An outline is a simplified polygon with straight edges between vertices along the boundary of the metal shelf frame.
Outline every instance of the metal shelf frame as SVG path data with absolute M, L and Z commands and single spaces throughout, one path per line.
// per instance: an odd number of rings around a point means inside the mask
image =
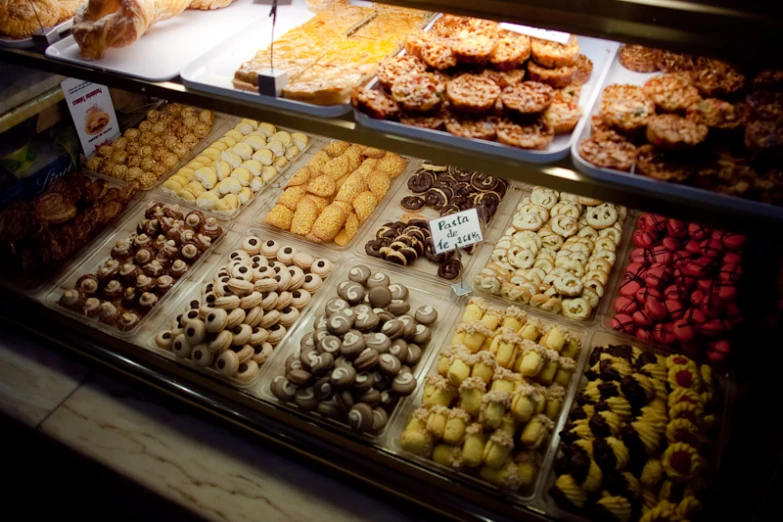
M 163 82 L 153 82 L 132 78 L 98 69 L 55 61 L 34 50 L 0 50 L 0 60 L 66 76 L 79 78 L 134 92 L 244 117 L 253 118 L 315 134 L 381 148 L 402 154 L 489 173 L 511 179 L 612 202 L 634 208 L 735 230 L 748 230 L 757 225 L 782 224 L 783 220 L 749 213 L 729 205 L 718 207 L 697 197 L 684 197 L 666 192 L 653 193 L 640 188 L 627 187 L 593 179 L 574 169 L 569 157 L 553 164 L 537 165 L 451 147 L 427 140 L 413 140 L 405 137 L 374 131 L 358 125 L 350 114 L 342 118 L 325 118 L 277 109 L 232 98 L 188 89 L 177 79 Z

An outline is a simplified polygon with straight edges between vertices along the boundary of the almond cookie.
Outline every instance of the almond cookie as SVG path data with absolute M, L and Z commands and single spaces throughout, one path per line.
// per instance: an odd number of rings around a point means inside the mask
M 693 86 L 689 75 L 682 73 L 671 73 L 662 75 L 651 79 L 646 82 L 643 88 L 644 94 L 655 103 L 658 108 L 664 111 L 671 112 L 684 111 L 701 99 L 698 89 Z
M 586 55 L 581 54 L 576 58 L 575 66 L 577 70 L 574 78 L 574 82 L 581 85 L 587 83 L 590 79 L 593 68 L 593 63 Z
M 625 68 L 635 72 L 644 73 L 650 73 L 658 70 L 657 62 L 659 58 L 660 51 L 640 45 L 623 45 L 619 51 L 619 61 Z
M 706 139 L 708 131 L 707 126 L 702 124 L 691 121 L 682 117 L 671 114 L 652 116 L 648 122 L 646 134 L 647 139 L 654 145 L 661 148 L 670 150 L 687 148 L 695 146 L 701 143 Z
M 554 68 L 573 65 L 575 61 L 580 49 L 577 37 L 572 35 L 566 44 L 561 44 L 552 41 L 535 38 L 531 39 L 531 48 L 532 58 L 539 64 L 545 67 Z
M 332 204 L 325 208 L 323 212 L 318 217 L 313 225 L 311 232 L 315 237 L 324 242 L 329 242 L 333 240 L 343 226 L 348 216 L 343 209 L 337 205 Z
M 387 173 L 377 170 L 367 176 L 366 180 L 368 189 L 373 192 L 380 201 L 389 191 L 391 183 L 391 178 Z
M 364 87 L 357 87 L 352 94 L 351 98 L 352 104 L 358 110 L 376 119 L 393 119 L 399 116 L 399 107 L 396 101 L 387 95 L 383 90 Z
M 655 149 L 652 145 L 645 145 L 640 147 L 637 152 L 635 168 L 637 172 L 649 177 L 665 181 L 684 181 L 691 175 L 691 170 L 681 161 L 671 160 L 667 159 L 665 153 Z
M 453 107 L 457 110 L 474 113 L 482 113 L 487 111 L 494 106 L 501 91 L 500 87 L 496 83 L 489 79 L 476 74 L 463 74 L 448 82 L 446 92 L 449 99 Z
M 582 114 L 582 110 L 576 101 L 566 101 L 557 97 L 552 103 L 544 112 L 541 118 L 542 123 L 553 130 L 555 134 L 564 134 L 572 132 L 579 120 Z
M 700 57 L 696 59 L 695 70 L 692 74 L 693 83 L 698 89 L 701 94 L 708 97 L 725 96 L 736 92 L 743 88 L 745 84 L 745 76 L 741 74 L 738 70 L 726 62 L 714 59 Z
M 457 136 L 475 139 L 494 140 L 496 136 L 496 120 L 494 117 L 472 118 L 454 115 L 446 120 L 445 125 L 447 131 Z
M 529 81 L 525 81 L 515 85 L 507 87 L 502 91 L 501 98 L 503 105 L 506 109 L 513 110 L 522 114 L 533 114 L 542 112 L 551 104 L 554 94 L 554 90 L 548 85 L 542 83 Z
M 387 58 L 379 65 L 376 74 L 380 83 L 388 90 L 398 79 L 407 77 L 407 76 L 420 74 L 426 72 L 426 65 L 413 55 L 401 55 Z
M 284 230 L 289 230 L 293 219 L 293 212 L 288 208 L 280 204 L 276 204 L 266 217 L 266 222 L 275 227 Z
M 515 123 L 510 120 L 504 120 L 497 124 L 497 138 L 500 143 L 524 149 L 543 150 L 547 148 L 554 138 L 554 131 L 543 124 L 538 122 L 523 126 Z
M 572 83 L 577 72 L 576 66 L 565 66 L 552 69 L 543 67 L 532 61 L 527 63 L 528 74 L 528 78 L 533 81 L 545 83 L 556 89 L 562 88 Z
M 587 140 L 582 141 L 579 148 L 580 154 L 582 158 L 590 163 L 599 167 L 616 169 L 622 171 L 630 171 L 635 159 L 636 151 L 636 147 L 620 135 L 612 131 L 607 131 L 594 134 Z
M 392 86 L 391 93 L 392 98 L 404 109 L 413 112 L 429 112 L 437 108 L 441 101 L 441 94 L 444 90 L 444 86 L 440 78 L 431 73 L 423 73 L 419 75 L 403 78 L 398 81 Z
M 341 153 L 341 155 L 336 156 L 325 164 L 322 169 L 323 174 L 330 176 L 335 181 L 341 178 L 350 172 L 350 164 L 351 160 L 348 156 Z
M 389 152 L 385 154 L 383 158 L 380 159 L 376 165 L 376 169 L 381 171 L 389 175 L 393 179 L 400 175 L 405 169 L 407 165 L 407 161 L 402 157 L 397 154 Z
M 657 69 L 666 73 L 681 72 L 687 72 L 695 69 L 695 61 L 693 57 L 689 55 L 677 53 L 669 51 L 659 51 L 656 63 Z
M 746 123 L 748 114 L 748 108 L 746 104 L 742 103 L 733 104 L 716 98 L 706 98 L 689 107 L 686 114 L 686 118 L 692 121 L 706 125 L 711 128 L 726 130 L 730 130 L 738 128 Z
M 523 68 L 507 71 L 498 71 L 491 69 L 484 69 L 480 74 L 496 83 L 501 89 L 503 89 L 511 85 L 516 85 L 525 79 L 526 70 Z
M 280 197 L 277 202 L 278 205 L 282 205 L 292 211 L 296 210 L 299 201 L 303 198 L 307 191 L 306 186 L 302 185 L 298 186 L 286 188 Z
M 633 86 L 613 86 L 607 88 L 602 99 L 600 113 L 604 121 L 614 128 L 628 132 L 636 131 L 646 126 L 651 116 L 655 115 L 655 103 L 644 95 L 641 88 Z
M 353 201 L 352 204 L 360 223 L 364 223 L 374 210 L 378 203 L 378 199 L 371 191 L 366 191 L 356 196 Z
M 367 190 L 367 183 L 361 173 L 355 172 L 347 176 L 347 178 L 340 187 L 334 200 L 349 203 L 359 194 Z
M 302 198 L 298 204 L 293 216 L 290 228 L 290 232 L 303 236 L 308 234 L 311 230 L 313 225 L 319 214 L 316 204 L 310 198 Z
M 493 67 L 502 71 L 510 71 L 520 66 L 530 57 L 531 51 L 531 40 L 529 36 L 520 34 L 512 31 L 504 30 L 499 33 L 499 38 L 496 45 L 491 54 L 489 60 Z
M 424 63 L 428 66 L 438 70 L 445 70 L 457 65 L 457 59 L 452 50 L 448 40 L 444 38 L 435 37 L 431 37 L 427 44 L 421 48 L 420 57 Z
M 482 64 L 487 62 L 498 44 L 498 41 L 496 32 L 468 32 L 466 33 L 460 33 L 456 39 L 452 37 L 451 44 L 451 49 L 458 62 L 476 64 Z

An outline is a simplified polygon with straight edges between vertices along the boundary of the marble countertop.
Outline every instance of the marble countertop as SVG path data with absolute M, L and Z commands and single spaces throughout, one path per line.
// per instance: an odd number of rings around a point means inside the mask
M 250 440 L 226 431 L 181 411 L 168 408 L 154 398 L 72 360 L 36 342 L 0 327 L 0 409 L 30 428 L 39 431 L 209 520 L 230 521 L 255 520 L 293 522 L 315 519 L 322 521 L 366 521 L 370 512 L 374 522 L 409 522 L 414 519 L 388 504 L 277 454 Z

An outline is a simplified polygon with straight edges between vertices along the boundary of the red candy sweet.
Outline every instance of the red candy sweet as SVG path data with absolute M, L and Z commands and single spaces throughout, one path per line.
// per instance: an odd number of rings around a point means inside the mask
M 744 235 L 728 232 L 722 237 L 722 242 L 726 249 L 731 250 L 736 250 L 741 249 L 747 239 Z
M 686 226 L 682 221 L 675 219 L 669 219 L 667 223 L 667 230 L 670 236 L 677 238 L 682 238 L 688 236 L 688 230 Z
M 634 298 L 636 293 L 642 289 L 641 285 L 638 281 L 634 280 L 624 280 L 620 287 L 620 295 L 622 296 Z
M 646 300 L 652 297 L 662 300 L 662 295 L 658 290 L 650 288 L 642 288 L 636 292 L 635 297 L 638 302 L 643 305 Z
M 664 345 L 675 345 L 692 357 L 700 357 L 705 351 L 712 361 L 721 361 L 730 353 L 730 343 L 723 338 L 744 319 L 736 303 L 737 285 L 742 277 L 742 248 L 746 240 L 743 235 L 705 227 L 697 223 L 687 223 L 653 214 L 643 214 L 638 219 L 631 240 L 633 246 L 614 307 L 616 314 L 612 321 L 612 328 L 637 337 L 644 342 L 653 342 Z
M 689 341 L 693 339 L 696 335 L 696 331 L 692 324 L 688 320 L 684 319 L 679 319 L 673 322 L 673 332 L 677 339 L 681 341 Z
M 716 363 L 720 363 L 729 355 L 731 348 L 730 342 L 725 339 L 709 343 L 708 342 L 707 355 L 711 362 Z
M 668 250 L 674 252 L 680 249 L 680 243 L 674 238 L 670 237 L 666 237 L 661 240 L 662 246 Z
M 688 233 L 691 238 L 695 240 L 700 241 L 704 239 L 709 236 L 710 231 L 706 228 L 699 224 L 695 223 L 690 223 L 688 226 Z
M 619 331 L 631 334 L 633 334 L 636 328 L 636 326 L 631 316 L 624 314 L 617 314 L 611 321 L 611 325 L 613 329 Z
M 614 307 L 615 311 L 619 314 L 625 314 L 630 315 L 634 313 L 638 309 L 638 305 L 634 298 L 624 297 L 626 296 L 621 296 L 616 299 L 614 303 Z
M 643 248 L 649 248 L 655 243 L 656 237 L 651 231 L 647 230 L 643 230 L 639 229 L 634 232 L 632 236 L 633 243 L 638 247 Z
M 720 255 L 723 250 L 723 243 L 718 239 L 708 239 L 701 242 L 700 247 L 700 251 L 703 256 L 710 257 L 716 257 Z
M 650 297 L 644 304 L 644 310 L 649 318 L 655 321 L 660 321 L 664 320 L 668 316 L 668 312 L 666 307 L 662 301 L 654 297 Z
M 682 318 L 684 314 L 685 308 L 679 300 L 673 300 L 667 298 L 664 302 L 664 306 L 665 306 L 668 314 L 671 319 L 674 320 Z

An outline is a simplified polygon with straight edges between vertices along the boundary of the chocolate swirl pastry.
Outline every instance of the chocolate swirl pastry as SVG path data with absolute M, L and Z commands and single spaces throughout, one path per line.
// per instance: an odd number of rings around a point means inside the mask
M 440 211 L 440 216 L 444 216 L 458 212 L 463 209 L 461 207 L 452 203 L 443 207 Z
M 425 192 L 431 188 L 436 180 L 436 175 L 429 171 L 425 171 L 420 169 L 409 179 L 407 184 L 410 191 L 417 195 Z
M 436 263 L 442 263 L 450 257 L 451 253 L 436 253 L 434 246 L 430 243 L 426 243 L 424 252 L 426 257 L 430 262 Z
M 405 210 L 414 211 L 419 210 L 425 206 L 425 200 L 418 196 L 406 196 L 401 201 L 401 205 Z
M 438 276 L 444 279 L 451 280 L 458 278 L 462 270 L 462 265 L 458 258 L 453 257 L 453 258 L 447 260 L 440 265 L 437 272 Z
M 390 240 L 385 239 L 378 239 L 372 240 L 367 243 L 365 247 L 365 251 L 369 256 L 378 258 L 382 258 L 383 256 L 382 252 L 384 248 L 388 248 Z
M 448 198 L 445 192 L 441 189 L 431 188 L 425 194 L 424 200 L 427 206 L 434 208 L 436 210 L 440 210 L 448 203 Z
M 461 169 L 457 167 L 449 166 L 447 173 L 456 180 L 462 182 L 469 182 L 474 172 L 469 170 Z

